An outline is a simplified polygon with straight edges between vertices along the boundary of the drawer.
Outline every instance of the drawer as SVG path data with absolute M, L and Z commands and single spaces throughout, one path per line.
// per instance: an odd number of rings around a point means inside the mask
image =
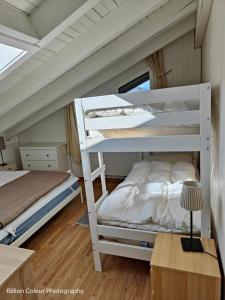
M 16 163 L 12 164 L 14 163 L 9 164 L 11 163 L 7 164 L 6 166 L 0 166 L 0 171 L 16 171 L 17 170 L 17 166 Z
M 53 149 L 32 149 L 30 150 L 21 150 L 21 157 L 23 161 L 26 160 L 32 160 L 30 161 L 37 160 L 37 161 L 44 160 L 48 160 L 46 161 L 53 160 L 57 160 L 57 158 L 56 151 Z
M 58 170 L 58 165 L 57 161 L 23 161 L 23 169 L 26 170 L 40 170 L 45 171 L 49 170 L 56 171 Z

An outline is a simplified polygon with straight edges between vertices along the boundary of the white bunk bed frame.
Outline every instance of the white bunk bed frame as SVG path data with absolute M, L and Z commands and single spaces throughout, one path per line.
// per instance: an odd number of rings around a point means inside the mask
M 107 225 L 101 225 L 97 223 L 96 211 L 108 193 L 106 188 L 105 173 L 106 168 L 103 161 L 103 152 L 175 152 L 200 151 L 200 179 L 202 187 L 204 200 L 204 204 L 201 215 L 201 236 L 209 238 L 211 234 L 210 213 L 210 174 L 211 164 L 210 160 L 211 154 L 211 85 L 208 83 L 203 84 L 154 90 L 146 92 L 131 93 L 78 99 L 75 100 L 75 107 L 82 160 L 90 227 L 95 267 L 96 271 L 102 271 L 101 260 L 101 253 L 121 256 L 150 261 L 152 250 L 153 249 L 106 240 L 102 237 L 121 238 L 139 241 L 147 241 L 153 244 L 156 233 L 147 231 L 119 227 Z M 169 103 L 175 101 L 189 101 L 192 100 L 199 100 L 199 110 L 153 113 L 158 117 L 150 121 L 142 116 L 144 115 L 128 115 L 112 117 L 88 118 L 86 113 L 91 110 L 103 110 L 134 105 L 151 104 L 166 102 Z M 200 134 L 190 135 L 178 135 L 124 138 L 108 138 L 98 137 L 90 139 L 87 135 L 87 130 L 94 130 L 128 128 L 142 127 L 167 126 L 176 126 L 178 125 L 187 126 L 200 125 Z M 93 181 L 99 176 L 101 177 L 102 191 L 102 195 L 95 204 L 93 185 Z M 94 152 L 98 154 L 99 167 L 92 173 L 89 154 Z

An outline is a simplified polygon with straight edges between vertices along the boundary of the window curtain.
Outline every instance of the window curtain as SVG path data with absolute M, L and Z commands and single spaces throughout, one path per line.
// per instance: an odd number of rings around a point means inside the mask
M 164 68 L 163 59 L 163 51 L 161 50 L 158 51 L 152 54 L 148 57 L 147 56 L 146 61 L 150 69 L 153 73 L 154 79 L 155 77 L 153 89 L 165 88 L 167 87 L 166 76 Z
M 73 104 L 69 104 L 69 105 L 65 107 L 65 125 L 67 141 L 67 154 L 70 155 L 74 162 L 80 164 L 81 162 L 80 149 L 79 144 L 79 140 L 76 121 L 75 115 L 74 106 Z

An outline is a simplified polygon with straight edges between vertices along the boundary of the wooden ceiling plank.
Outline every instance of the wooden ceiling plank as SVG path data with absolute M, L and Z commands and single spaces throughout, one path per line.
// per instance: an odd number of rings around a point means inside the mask
M 64 95 L 59 97 L 47 106 L 43 106 L 31 116 L 28 112 L 30 111 L 30 105 L 28 101 L 26 105 L 24 104 L 19 110 L 15 108 L 15 112 L 16 110 L 18 115 L 22 109 L 26 112 L 23 119 L 17 119 L 17 125 L 10 128 L 6 133 L 6 137 L 12 137 L 22 132 L 36 123 L 47 117 L 51 114 L 60 109 L 61 109 L 73 101 L 74 97 L 84 97 L 89 92 L 106 82 L 118 76 L 129 68 L 133 66 L 152 53 L 160 49 L 194 29 L 195 25 L 195 17 L 194 14 L 179 22 L 166 31 L 164 31 L 159 35 L 147 41 L 134 51 L 129 53 L 124 57 L 110 65 L 106 68 L 72 89 Z M 16 113 L 12 111 L 4 117 L 6 122 L 8 119 L 8 124 L 13 124 L 12 120 Z M 72 72 L 70 76 L 75 78 Z M 0 121 L 0 127 L 4 123 Z M 92 60 L 93 61 L 97 59 L 95 56 Z M 83 65 L 84 71 L 88 72 Z M 111 55 L 110 51 L 107 55 Z M 43 93 L 41 97 L 45 97 Z M 91 63 L 89 59 L 89 66 Z M 56 87 L 52 87 L 53 90 Z
M 70 36 L 64 33 L 62 33 L 56 38 L 62 41 L 67 44 L 73 41 L 75 39 Z
M 157 36 L 157 32 L 160 32 L 182 20 L 195 11 L 196 7 L 194 5 L 184 10 L 180 11 L 180 7 L 182 7 L 183 3 L 180 4 L 180 0 L 169 2 L 163 10 L 163 8 L 159 10 L 158 14 L 153 14 L 152 18 L 146 18 L 141 22 L 125 33 L 121 36 L 110 43 L 107 46 L 88 58 L 83 62 L 72 69 L 59 78 L 31 97 L 26 102 L 26 110 L 17 111 L 17 122 L 22 121 L 26 116 L 26 111 L 32 113 L 39 110 L 40 108 L 48 105 L 59 97 L 60 97 L 68 91 L 74 88 L 91 77 L 111 63 L 112 64 L 121 57 L 125 57 L 131 50 L 136 48 L 150 38 Z M 194 15 L 188 22 L 180 23 L 178 29 L 183 24 L 184 30 L 190 27 L 193 28 L 195 22 Z M 7 118 L 0 126 L 12 126 L 16 119 Z
M 81 34 L 73 28 L 71 27 L 69 27 L 65 29 L 64 32 L 68 35 L 74 38 L 76 38 Z
M 112 11 L 119 6 L 112 0 L 102 0 L 102 2 L 106 8 L 110 11 Z
M 93 22 L 97 23 L 101 18 L 101 16 L 94 10 L 92 9 L 90 10 L 86 13 L 87 17 L 91 19 Z
M 94 22 L 89 18 L 85 15 L 79 19 L 79 23 L 80 23 L 87 28 L 90 28 L 96 23 Z
M 71 27 L 81 34 L 85 33 L 87 30 L 87 28 L 78 21 L 76 22 L 75 23 L 71 25 Z
M 102 3 L 98 3 L 94 8 L 97 13 L 102 17 L 103 17 L 109 13 L 109 11 Z

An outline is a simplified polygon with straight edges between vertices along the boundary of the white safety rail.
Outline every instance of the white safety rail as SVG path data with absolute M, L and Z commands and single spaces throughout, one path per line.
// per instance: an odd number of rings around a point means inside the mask
M 90 225 L 95 265 L 96 271 L 102 271 L 100 255 L 102 253 L 129 257 L 146 260 L 150 260 L 152 249 L 122 243 L 105 240 L 104 236 L 115 238 L 127 239 L 134 241 L 146 241 L 154 244 L 155 232 L 124 228 L 107 225 L 102 225 L 98 224 L 96 216 L 96 211 L 108 194 L 105 181 L 105 166 L 103 160 L 103 152 L 173 152 L 200 151 L 200 178 L 203 191 L 204 201 L 201 217 L 201 233 L 203 237 L 210 237 L 211 232 L 210 215 L 210 170 L 211 164 L 210 160 L 211 154 L 211 85 L 208 83 L 196 85 L 170 88 L 142 92 L 103 96 L 79 99 L 75 99 L 75 107 L 81 151 Z M 139 114 L 111 116 L 92 118 L 88 117 L 88 112 L 95 111 L 122 108 L 134 106 L 158 104 L 157 103 L 187 102 L 192 101 L 199 102 L 199 109 L 195 110 L 158 112 L 154 113 L 146 112 Z M 88 137 L 88 131 L 93 130 L 98 130 L 133 129 L 164 128 L 166 127 L 174 127 L 182 129 L 177 134 L 148 136 L 125 136 L 110 138 L 106 138 L 101 135 L 93 138 Z M 101 177 L 102 191 L 102 195 L 95 204 L 93 186 L 93 181 L 99 176 Z M 98 153 L 99 168 L 92 172 L 91 167 L 89 153 L 94 152 Z M 185 126 L 192 127 L 199 127 L 199 131 L 195 131 L 189 134 L 181 131 Z

